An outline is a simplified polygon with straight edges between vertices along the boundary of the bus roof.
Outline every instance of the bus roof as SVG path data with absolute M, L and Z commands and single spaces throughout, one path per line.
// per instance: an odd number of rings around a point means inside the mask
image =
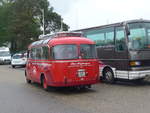
M 39 39 L 42 40 L 50 39 L 54 38 L 58 37 L 56 38 L 61 37 L 71 37 L 69 36 L 82 37 L 83 36 L 82 32 L 76 32 L 68 31 L 65 31 L 61 32 L 55 32 L 57 33 L 43 35 L 43 34 L 39 36 Z
M 73 30 L 77 32 L 86 31 L 92 29 L 97 29 L 106 27 L 110 27 L 115 26 L 124 25 L 130 23 L 143 22 L 150 22 L 150 20 L 137 19 L 135 20 L 129 20 L 116 23 L 104 25 L 92 27 L 87 28 L 83 29 L 75 30 Z
M 51 45 L 55 46 L 53 45 L 64 44 L 96 44 L 94 42 L 87 38 L 81 37 L 66 37 L 68 38 L 65 37 L 63 38 L 56 38 L 48 42 L 50 43 L 47 44 Z
M 53 46 L 59 44 L 80 44 L 78 43 L 82 44 L 86 44 L 84 43 L 89 44 L 94 44 L 94 42 L 87 38 L 82 37 L 77 35 L 73 36 L 69 35 L 70 36 L 66 36 L 65 33 L 60 33 L 64 36 L 59 35 L 55 35 L 57 36 L 50 38 L 52 37 L 49 38 L 45 37 L 47 38 L 43 38 L 45 39 L 43 40 L 36 41 L 29 45 L 29 48 L 38 46 L 47 45 L 52 45 Z

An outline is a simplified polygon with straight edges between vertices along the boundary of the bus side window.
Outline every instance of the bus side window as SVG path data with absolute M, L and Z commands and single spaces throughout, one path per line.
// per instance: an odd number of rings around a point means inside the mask
M 49 51 L 48 47 L 44 46 L 43 48 L 42 46 L 42 58 L 43 60 L 47 60 L 49 57 Z
M 34 48 L 32 48 L 30 53 L 30 57 L 31 59 L 35 59 L 36 57 L 36 49 Z
M 125 49 L 125 37 L 124 28 L 122 27 L 116 27 L 116 29 L 115 34 L 116 32 L 115 39 L 115 43 L 116 51 L 124 51 Z
M 36 49 L 36 59 L 41 59 L 42 53 L 41 49 L 42 51 L 41 47 L 37 48 Z
M 54 54 L 53 47 L 51 47 L 50 50 L 49 54 L 50 53 L 50 55 L 49 55 L 51 60 L 55 59 L 54 58 Z

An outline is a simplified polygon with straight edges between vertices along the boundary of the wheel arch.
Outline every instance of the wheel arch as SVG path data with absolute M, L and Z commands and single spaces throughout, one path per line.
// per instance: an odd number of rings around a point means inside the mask
M 40 84 L 42 84 L 42 79 L 45 78 L 47 80 L 46 74 L 42 72 L 40 75 Z
M 101 68 L 100 72 L 102 79 L 104 75 L 104 71 L 107 69 L 110 69 L 113 73 L 114 77 L 116 77 L 116 69 L 108 65 L 105 65 Z

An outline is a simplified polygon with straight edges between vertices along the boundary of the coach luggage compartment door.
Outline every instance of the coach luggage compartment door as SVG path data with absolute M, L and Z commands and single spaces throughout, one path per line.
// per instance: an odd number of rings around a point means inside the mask
M 126 37 L 123 26 L 119 26 L 115 28 L 115 65 L 116 65 L 115 67 L 117 71 L 116 72 L 117 79 L 118 78 L 128 79 L 128 70 L 129 66 L 127 65 L 129 65 L 128 54 L 128 50 L 126 44 Z

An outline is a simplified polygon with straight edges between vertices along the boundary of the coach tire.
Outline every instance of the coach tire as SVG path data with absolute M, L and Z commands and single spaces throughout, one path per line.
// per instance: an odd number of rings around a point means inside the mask
M 103 77 L 105 82 L 108 83 L 112 83 L 110 84 L 114 83 L 114 76 L 113 72 L 110 68 L 106 68 L 105 70 L 104 68 Z
M 12 68 L 15 68 L 14 64 L 13 66 L 12 64 Z
M 47 82 L 45 78 L 46 77 L 42 77 L 42 85 L 44 90 L 47 91 L 48 91 L 48 87 Z

